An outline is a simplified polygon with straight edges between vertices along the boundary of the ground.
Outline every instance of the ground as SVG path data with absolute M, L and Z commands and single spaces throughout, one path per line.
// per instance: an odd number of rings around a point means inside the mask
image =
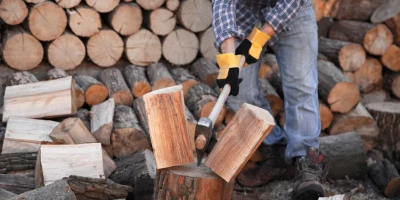
M 325 187 L 332 195 L 347 194 L 352 190 L 358 187 L 361 191 L 352 196 L 349 200 L 396 200 L 400 199 L 400 196 L 396 198 L 386 198 L 381 194 L 373 183 L 370 179 L 366 178 L 365 180 L 344 180 L 332 181 L 324 183 Z M 264 186 L 256 188 L 243 188 L 239 186 L 234 187 L 236 191 L 233 200 L 253 200 L 257 199 L 264 200 L 290 200 L 290 195 L 292 191 L 292 181 L 274 181 Z

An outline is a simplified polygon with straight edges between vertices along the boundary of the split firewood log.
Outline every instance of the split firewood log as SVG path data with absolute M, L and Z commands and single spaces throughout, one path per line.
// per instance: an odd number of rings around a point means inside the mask
M 75 74 L 74 79 L 76 81 L 77 85 L 81 86 L 83 91 L 84 91 L 85 102 L 90 106 L 96 105 L 103 102 L 107 98 L 109 93 L 108 89 L 105 85 L 95 78 L 90 76 L 84 75 L 76 75 Z
M 215 47 L 214 44 L 215 38 L 214 33 L 212 27 L 210 27 L 204 31 L 199 33 L 198 36 L 200 44 L 200 53 L 202 56 L 203 57 L 216 63 L 216 57 L 219 53 Z
M 146 69 L 143 67 L 141 67 L 133 65 L 129 65 L 124 68 L 124 69 L 123 73 L 124 77 L 127 82 L 128 85 L 131 90 L 132 94 L 135 98 L 140 97 L 146 94 L 152 90 L 151 86 L 147 78 L 146 73 Z
M 7 174 L 0 174 L 0 189 L 3 189 L 16 194 L 21 194 L 35 189 L 35 179 L 32 177 L 27 176 L 23 175 Z
M 133 103 L 133 108 L 140 122 L 141 127 L 143 128 L 145 133 L 148 137 L 150 136 L 149 132 L 149 128 L 146 111 L 143 99 L 143 96 L 135 99 Z
M 176 84 L 168 69 L 167 65 L 164 63 L 160 62 L 158 63 L 154 63 L 150 65 L 146 68 L 146 72 L 150 82 L 152 86 L 152 91 L 168 87 L 175 86 Z
M 34 83 L 39 82 L 36 76 L 30 72 L 28 71 L 19 71 L 12 74 L 12 75 L 7 77 L 6 84 L 6 86 L 22 85 L 23 84 Z
M 26 4 L 23 0 L 2 0 L 0 3 L 0 18 L 7 24 L 12 25 L 16 25 L 21 24 L 28 15 L 28 8 Z
M 0 174 L 5 174 L 14 172 L 18 171 L 22 171 L 35 169 L 35 165 L 37 157 L 37 153 L 35 152 L 26 153 L 19 153 L 1 154 L 0 157 Z
M 191 88 L 195 85 L 199 83 L 199 80 L 185 68 L 181 67 L 178 67 L 168 70 L 176 83 L 177 84 L 181 84 L 183 89 L 183 92 L 185 100 L 188 98 L 187 96 L 190 89 Z
M 121 71 L 115 67 L 111 67 L 111 68 L 104 69 L 100 74 L 99 76 L 99 80 L 104 84 L 107 86 L 109 93 L 109 98 L 113 98 L 115 102 L 116 105 L 121 104 L 125 105 L 132 106 L 133 98 L 132 92 L 130 91 L 128 86 Z
M 27 191 L 11 198 L 9 199 L 11 200 L 15 200 L 24 199 L 28 200 L 41 199 L 45 198 L 48 199 L 54 199 L 58 198 L 65 199 L 76 199 L 75 193 L 71 190 L 71 186 L 64 180 L 57 180 L 52 184 L 39 188 L 29 191 Z
M 0 199 L 11 199 L 13 197 L 17 196 L 17 194 L 10 192 L 6 190 L 0 188 Z
M 215 62 L 214 63 L 211 59 L 203 58 L 199 58 L 190 66 L 189 67 L 190 72 L 196 77 L 198 78 L 204 83 L 212 87 L 216 86 L 216 80 L 218 75 L 219 69 Z
M 91 107 L 91 117 L 90 119 L 91 127 L 90 131 L 95 137 L 97 141 L 104 145 L 110 145 L 111 143 L 111 136 L 113 125 L 114 112 L 115 108 L 115 103 L 113 98 L 111 98 L 106 101 L 102 103 L 95 105 Z

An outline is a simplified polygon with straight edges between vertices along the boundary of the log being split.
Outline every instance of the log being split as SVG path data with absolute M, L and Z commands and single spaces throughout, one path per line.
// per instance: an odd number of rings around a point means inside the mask
M 72 117 L 64 120 L 55 128 L 53 130 L 50 135 L 50 138 L 55 142 L 63 144 L 77 144 L 94 143 L 98 143 L 94 136 L 89 131 L 86 127 L 83 121 L 78 118 Z M 103 162 L 104 174 L 107 178 L 115 169 L 116 165 L 112 159 L 108 155 L 104 149 L 102 149 L 102 158 Z M 39 178 L 39 174 L 37 174 L 37 181 Z M 37 183 L 40 185 L 41 183 Z
M 194 162 L 194 158 L 190 139 L 187 128 L 185 116 L 183 94 L 181 85 L 179 85 L 153 91 L 143 96 L 148 120 L 150 137 L 155 154 L 157 165 L 157 169 L 160 169 Z M 179 149 L 174 147 L 179 146 Z M 172 120 L 171 116 L 174 116 Z
M 12 153 L 10 154 L 4 154 L 0 155 L 0 174 L 6 174 L 11 172 L 29 170 L 35 169 L 35 165 L 37 156 L 37 153 Z
M 177 11 L 176 10 L 177 19 L 180 25 L 181 25 L 185 28 L 195 33 L 203 31 L 207 29 L 211 25 L 212 21 L 212 15 L 211 2 L 207 0 L 189 0 L 185 1 L 182 1 Z
M 397 14 L 397 15 L 385 21 L 385 25 L 391 30 L 394 36 L 394 43 L 399 46 L 400 46 L 400 13 Z
M 383 77 L 384 83 L 384 88 L 396 97 L 400 99 L 400 72 L 395 73 L 391 71 L 389 71 L 384 73 L 384 79 Z
M 283 101 L 274 88 L 269 82 L 268 80 L 262 78 L 258 78 L 258 79 L 260 86 L 261 92 L 263 95 L 268 101 L 271 107 L 272 112 L 274 117 L 282 110 L 283 106 Z
M 273 116 L 267 111 L 250 104 L 244 103 L 239 109 L 232 120 L 223 131 L 223 137 L 219 139 L 218 143 L 215 146 L 205 162 L 208 167 L 227 182 L 229 182 L 234 179 L 244 166 L 249 160 L 252 154 L 253 154 L 264 139 L 270 132 L 275 125 Z M 253 133 L 250 135 L 246 134 L 246 132 Z
M 200 53 L 202 56 L 203 57 L 216 63 L 216 56 L 219 54 L 217 50 L 214 45 L 215 38 L 214 33 L 212 27 L 209 27 L 209 28 L 202 32 L 198 34 L 198 36 L 200 44 Z
M 84 91 L 85 101 L 89 106 L 98 105 L 96 104 L 102 103 L 108 96 L 108 92 L 109 94 L 108 88 L 102 83 L 95 78 L 85 75 L 75 75 L 74 78 L 77 84 L 82 87 L 83 92 Z
M 61 36 L 57 38 L 47 45 L 46 51 L 47 53 L 47 58 L 50 64 L 56 68 L 67 70 L 71 70 L 75 68 L 82 63 L 86 55 L 86 49 L 84 43 L 76 36 L 68 31 L 66 31 Z
M 364 178 L 367 173 L 367 156 L 365 151 L 363 147 L 363 143 L 360 137 L 357 133 L 353 132 L 349 132 L 341 134 L 332 136 L 320 137 L 319 140 L 320 145 L 326 156 L 326 160 L 330 162 L 329 172 L 328 170 L 327 178 L 333 180 L 349 178 L 352 179 L 360 179 Z
M 100 81 L 106 85 L 109 91 L 109 96 L 110 98 L 114 98 L 115 104 L 121 104 L 125 105 L 132 106 L 133 98 L 132 92 L 130 91 L 128 86 L 120 70 L 114 67 L 103 70 L 100 74 L 99 77 Z
M 359 101 L 360 97 L 360 92 L 357 86 L 349 82 L 347 78 L 343 74 L 334 64 L 328 61 L 318 60 L 318 75 L 319 83 L 318 92 L 322 99 L 330 108 L 334 112 L 343 113 L 347 113 L 357 105 Z
M 61 179 L 65 181 L 71 186 L 71 190 L 76 194 L 77 199 L 94 199 L 92 198 L 101 199 L 127 199 L 128 193 L 133 191 L 133 187 L 129 186 L 118 184 L 109 179 L 99 178 L 92 178 L 84 176 L 79 176 L 72 175 Z M 97 190 L 93 190 L 93 188 L 102 188 Z
M 54 2 L 50 1 L 46 1 L 35 5 L 31 8 L 29 15 L 26 19 L 26 25 L 30 31 L 38 40 L 43 41 L 50 41 L 55 39 L 59 37 L 65 30 L 67 26 L 67 17 L 65 11 L 58 5 Z
M 166 60 L 173 64 L 178 65 L 185 65 L 193 62 L 196 58 L 199 51 L 199 42 L 197 37 L 194 33 L 183 28 L 177 26 L 174 31 L 173 31 L 163 38 L 162 47 L 162 54 Z
M 392 44 L 389 48 L 386 52 L 386 53 L 382 55 L 381 60 L 384 66 L 389 69 L 396 72 L 400 71 L 400 50 L 399 46 Z
M 36 67 L 40 64 L 43 59 L 44 55 L 44 49 L 40 41 L 34 37 L 31 33 L 27 32 L 23 27 L 19 26 L 9 26 L 4 32 L 2 36 L 2 59 L 6 64 L 12 68 L 19 70 L 28 70 L 32 69 Z M 33 53 L 26 53 L 31 52 Z
M 96 10 L 90 7 L 82 5 L 80 5 L 73 9 L 69 10 L 67 10 L 68 16 L 69 17 L 68 22 L 70 28 L 75 35 L 82 37 L 90 37 L 97 33 L 101 31 L 102 25 L 100 15 Z
M 397 152 L 399 151 L 398 146 L 400 142 L 400 135 L 398 134 L 400 130 L 400 107 L 398 103 L 392 102 L 376 102 L 374 103 L 370 103 L 365 106 L 368 111 L 372 116 L 376 122 L 379 128 L 378 143 L 379 147 L 390 157 L 394 154 L 398 154 Z
M 148 66 L 146 71 L 149 78 L 149 80 L 152 86 L 152 91 L 156 90 L 176 85 L 176 84 L 167 67 L 165 63 L 160 62 L 158 63 L 154 63 L 149 66 Z
M 195 85 L 199 83 L 199 80 L 193 75 L 185 68 L 179 67 L 177 67 L 170 70 L 170 73 L 174 79 L 176 83 L 177 84 L 181 84 L 183 89 L 183 92 L 185 100 L 187 99 L 187 95 L 190 89 L 191 88 Z
M 201 82 L 201 83 L 197 84 L 190 89 L 188 93 L 188 97 L 186 101 L 185 101 L 188 108 L 198 120 L 202 117 L 208 117 L 217 101 L 217 93 L 209 86 Z M 227 107 L 223 106 L 215 122 L 215 125 L 218 125 L 222 123 L 225 117 L 227 111 Z
M 146 76 L 146 70 L 144 67 L 140 67 L 133 65 L 129 65 L 127 66 L 126 66 L 123 73 L 124 77 L 127 82 L 128 85 L 131 90 L 133 96 L 137 98 L 138 97 L 140 97 L 149 92 L 152 90 L 151 86 Z
M 161 41 L 160 41 L 159 37 L 150 31 L 142 28 L 137 32 L 133 34 L 125 39 L 125 56 L 130 63 L 140 66 L 147 66 L 153 63 L 157 62 L 161 59 L 162 53 Z
M 157 175 L 155 182 L 156 187 L 155 188 L 154 195 L 156 200 L 166 200 L 171 198 L 175 199 L 191 199 L 224 200 L 228 200 L 232 199 L 233 191 L 233 182 L 227 182 L 224 180 L 203 164 L 198 167 L 196 164 L 189 164 L 187 165 L 179 166 L 161 170 Z
M 114 159 L 117 167 L 114 172 L 110 175 L 109 179 L 117 183 L 133 187 L 133 191 L 129 194 L 135 199 L 152 199 L 154 186 L 154 181 L 156 174 L 156 163 L 153 152 L 147 149 L 143 149 L 145 150 L 140 150 L 133 154 L 122 158 Z
M 143 149 L 147 149 L 151 150 L 150 138 L 147 137 L 142 129 L 136 116 L 131 107 L 124 105 L 117 105 L 115 108 L 113 127 L 113 132 L 111 136 L 112 147 L 115 157 L 119 158 L 127 156 L 136 152 Z
M 28 15 L 28 9 L 25 2 L 22 0 L 2 0 L 0 3 L 0 18 L 6 23 L 10 25 L 17 25 L 23 22 L 24 20 Z
M 218 75 L 218 71 L 219 71 L 218 67 L 212 60 L 205 58 L 199 58 L 190 66 L 189 67 L 190 72 L 196 77 L 197 77 L 203 82 L 208 85 L 212 87 L 216 86 L 216 80 Z
M 6 84 L 6 86 L 22 85 L 23 84 L 34 83 L 39 82 L 35 75 L 28 71 L 20 71 L 13 73 L 11 76 L 7 77 Z
M 326 56 L 336 65 L 341 67 L 343 71 L 354 71 L 361 67 L 361 65 L 365 62 L 366 58 L 366 53 L 364 49 L 360 44 L 352 43 L 344 41 L 331 39 L 327 38 L 319 38 L 319 51 Z
M 143 22 L 145 26 L 149 29 L 155 34 L 161 36 L 165 36 L 174 30 L 176 25 L 176 18 L 174 12 L 171 11 L 165 8 L 162 7 L 155 10 L 151 11 L 144 12 L 144 18 Z
M 367 59 L 363 65 L 353 73 L 354 77 L 354 81 L 356 85 L 358 85 L 359 90 L 363 93 L 367 93 L 380 88 L 382 87 L 382 66 L 380 62 L 377 59 L 373 58 L 367 58 Z
M 113 11 L 107 14 L 107 19 L 109 24 L 115 31 L 121 35 L 126 36 L 131 35 L 138 31 L 140 28 L 142 24 L 142 12 L 139 6 L 135 3 L 120 3 Z
M 115 107 L 115 103 L 113 98 L 110 98 L 110 99 L 102 103 L 95 105 L 91 107 L 91 117 L 90 121 L 91 125 L 91 133 L 95 136 L 96 140 L 103 144 L 104 145 L 110 145 L 111 143 L 111 136 L 113 125 L 113 120 Z
M 21 85 L 11 86 L 7 87 L 4 96 L 4 101 L 3 122 L 6 122 L 10 116 L 33 118 L 46 118 L 64 116 L 75 114 L 77 109 L 75 102 L 75 88 L 72 76 L 63 78 Z
M 76 82 L 75 78 L 74 77 L 75 93 L 75 97 L 77 109 L 79 109 L 84 105 L 85 101 L 85 96 L 84 91 L 80 85 Z M 50 80 L 61 78 L 63 78 L 69 76 L 64 70 L 56 68 L 52 68 L 54 69 L 49 70 L 47 74 L 47 79 Z
M 380 24 L 375 25 L 367 22 L 363 22 L 347 20 L 342 20 L 334 23 L 332 25 L 329 32 L 329 38 L 333 39 L 340 40 L 357 43 L 363 45 L 363 46 L 367 52 L 373 55 L 383 55 L 387 50 L 393 42 L 393 35 L 386 25 Z
M 98 33 L 91 36 L 87 42 L 86 46 L 87 50 L 87 54 L 91 61 L 92 61 L 97 65 L 101 67 L 110 67 L 117 63 L 117 62 L 122 56 L 124 48 L 124 43 L 120 35 L 113 30 L 103 26 L 102 30 Z
M 118 6 L 119 2 L 119 0 L 109 0 L 105 1 L 99 0 L 86 0 L 86 4 L 91 7 L 92 7 L 98 11 L 98 12 L 103 13 L 107 13 L 112 11 Z

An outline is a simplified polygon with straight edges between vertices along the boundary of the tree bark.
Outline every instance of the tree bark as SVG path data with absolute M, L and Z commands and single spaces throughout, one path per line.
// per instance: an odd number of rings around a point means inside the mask
M 162 54 L 165 59 L 169 62 L 175 65 L 187 65 L 195 60 L 198 54 L 199 50 L 199 41 L 196 35 L 192 32 L 183 28 L 176 26 L 174 31 L 173 31 L 163 38 L 162 45 Z
M 20 171 L 30 170 L 35 168 L 36 159 L 37 157 L 37 153 L 13 153 L 9 154 L 4 154 L 0 155 L 0 174 L 6 174 L 11 172 Z
M 133 191 L 128 194 L 130 198 L 147 200 L 151 200 L 153 195 L 154 183 L 154 179 L 156 175 L 156 165 L 154 156 L 152 151 L 145 149 L 146 150 L 141 150 L 131 155 L 122 158 L 118 158 L 115 160 L 117 167 L 113 174 L 108 178 L 116 183 L 125 185 L 133 187 Z
M 108 96 L 109 92 L 107 87 L 102 83 L 95 78 L 85 75 L 75 75 L 74 78 L 77 84 L 77 85 L 81 86 L 83 91 L 84 91 L 85 101 L 89 106 L 93 106 L 102 103 Z
M 92 7 L 100 13 L 107 13 L 112 11 L 118 6 L 119 2 L 119 0 L 110 0 L 106 1 L 98 0 L 86 0 L 86 4 L 91 7 Z
M 400 55 L 400 48 L 396 45 L 392 44 L 390 47 L 386 52 L 386 53 L 382 55 L 381 60 L 384 66 L 389 69 L 396 72 L 400 71 L 400 59 L 398 55 Z
M 125 56 L 130 63 L 134 64 L 139 66 L 146 67 L 151 64 L 156 63 L 161 59 L 162 53 L 162 47 L 160 39 L 157 35 L 150 31 L 146 29 L 142 28 L 137 32 L 133 34 L 125 39 Z
M 13 72 L 12 76 L 7 77 L 6 86 L 23 85 L 23 84 L 34 83 L 39 82 L 35 75 L 28 71 L 19 71 L 14 73 Z
M 391 198 L 396 196 L 396 195 L 400 193 L 400 187 L 399 189 L 400 181 L 400 177 L 398 172 L 394 165 L 387 159 L 385 158 L 381 160 L 375 160 L 372 158 L 368 158 L 368 176 L 378 188 L 383 195 L 384 193 L 385 197 L 387 197 Z
M 365 62 L 366 58 L 366 52 L 360 44 L 352 43 L 344 41 L 331 39 L 327 38 L 319 38 L 319 52 L 323 54 L 328 57 L 330 61 L 334 63 L 335 65 L 340 66 L 343 71 L 354 71 L 360 68 L 363 63 Z
M 12 198 L 9 199 L 12 200 L 18 200 L 23 199 L 27 200 L 44 199 L 54 199 L 58 198 L 68 200 L 72 200 L 76 199 L 76 197 L 70 186 L 68 185 L 66 181 L 62 180 L 57 180 L 59 181 L 56 181 L 52 184 L 44 187 L 38 188 L 34 190 L 28 191 L 18 195 Z
M 118 184 L 109 179 L 99 178 L 92 178 L 88 177 L 71 175 L 71 176 L 63 178 L 62 180 L 66 181 L 71 188 L 72 192 L 74 192 L 78 200 L 102 199 L 127 199 L 128 193 L 133 191 L 133 187 L 129 186 Z
M 325 152 L 326 159 L 330 164 L 328 173 L 326 178 L 334 180 L 348 178 L 353 179 L 360 179 L 364 178 L 367 173 L 367 156 L 363 147 L 363 143 L 360 137 L 357 133 L 353 132 L 350 132 L 332 136 L 320 137 L 319 140 L 321 150 Z
M 24 1 L 22 0 L 2 0 L 0 3 L 0 18 L 7 24 L 12 25 L 16 25 L 21 24 L 28 15 L 28 9 Z
M 10 192 L 17 194 L 19 194 L 30 191 L 35 189 L 35 180 L 34 178 L 22 175 L 4 174 L 0 174 L 0 189 L 4 189 Z
M 50 64 L 56 68 L 66 70 L 71 70 L 75 68 L 81 64 L 84 59 L 86 55 L 86 49 L 84 43 L 76 36 L 69 31 L 65 31 L 62 35 L 58 37 L 50 43 L 46 48 L 47 58 Z
M 189 0 L 185 1 L 182 1 L 177 11 L 176 12 L 177 20 L 179 24 L 188 30 L 195 33 L 199 32 L 204 31 L 208 28 L 209 28 L 212 22 L 212 15 L 211 2 L 207 0 Z
M 371 92 L 378 89 L 382 88 L 383 79 L 382 78 L 382 66 L 380 62 L 377 59 L 373 58 L 367 58 L 366 62 L 357 70 L 353 73 L 354 77 L 355 84 L 357 85 L 360 91 L 360 92 L 365 93 Z
M 65 11 L 58 5 L 54 2 L 50 1 L 45 1 L 45 2 L 33 5 L 26 20 L 25 25 L 29 30 L 31 34 L 41 41 L 51 41 L 57 38 L 63 34 L 67 26 L 67 17 Z
M 342 113 L 346 113 L 353 109 L 358 103 L 360 98 L 360 92 L 357 86 L 349 82 L 347 78 L 343 74 L 333 63 L 326 61 L 318 60 L 318 92 L 323 102 L 327 104 L 332 111 L 333 112 Z
M 134 100 L 133 104 L 133 108 L 140 122 L 141 127 L 144 129 L 145 133 L 148 137 L 150 136 L 149 132 L 149 128 L 146 111 L 143 99 L 143 97 L 138 97 L 138 98 Z
M 87 129 L 90 130 L 90 114 L 89 110 L 88 110 L 85 108 L 79 108 L 75 116 L 73 117 L 79 118 L 84 124 Z
M 149 80 L 152 86 L 152 91 L 168 87 L 175 86 L 176 84 L 167 67 L 165 63 L 158 62 L 160 63 L 154 63 L 147 67 L 147 71 L 146 71 L 149 78 Z
M 363 46 L 367 52 L 373 55 L 380 56 L 384 54 L 393 42 L 393 35 L 386 25 L 380 24 L 375 25 L 367 22 L 363 22 L 347 20 L 341 20 L 332 24 L 329 34 L 329 38 L 333 39 L 340 40 L 357 43 L 363 45 Z
M 210 86 L 210 87 L 214 87 L 217 85 L 216 82 L 219 70 L 218 66 L 211 60 L 206 58 L 199 58 L 190 66 L 189 67 L 190 72 L 196 77 L 197 77 L 204 83 Z
M 197 199 L 220 200 L 225 200 L 232 199 L 233 187 L 233 182 L 227 183 L 203 164 L 198 167 L 194 164 L 190 164 L 161 170 L 157 175 L 155 182 L 156 185 L 154 195 L 156 200 L 177 199 Z
M 102 73 L 101 71 L 99 78 L 102 83 L 106 85 L 109 91 L 109 98 L 114 98 L 115 103 L 116 105 L 121 104 L 125 105 L 132 106 L 133 98 L 132 92 L 130 91 L 128 86 L 120 70 L 114 67 L 103 70 Z
M 399 13 L 400 11 L 400 4 L 398 1 L 394 0 L 388 0 L 384 2 L 377 7 L 372 14 L 370 21 L 375 24 L 381 23 L 393 17 Z
M 386 72 L 385 70 L 383 77 L 384 76 L 383 81 L 384 79 L 384 88 L 396 97 L 400 99 L 400 72 L 395 73 L 395 72 L 390 71 Z
M 138 151 L 143 149 L 147 149 L 151 150 L 150 138 L 146 137 L 146 136 L 139 124 L 139 122 L 132 108 L 128 106 L 124 105 L 117 105 L 115 108 L 113 127 L 113 132 L 111 136 L 112 147 L 115 157 L 119 158 L 127 156 L 132 154 Z
M 369 21 L 371 16 L 372 16 L 373 11 L 380 5 L 386 1 L 382 0 L 346 0 L 344 1 L 340 1 L 338 10 L 336 15 L 335 18 L 339 20 L 348 20 L 365 21 Z
M 87 42 L 86 46 L 87 50 L 87 54 L 91 61 L 98 65 L 98 66 L 107 68 L 112 66 L 116 64 L 118 60 L 122 57 L 124 49 L 124 43 L 121 37 L 118 33 L 113 30 L 108 28 L 103 25 L 102 30 L 98 33 L 91 36 Z
M 112 11 L 107 14 L 107 19 L 110 26 L 118 33 L 123 36 L 128 36 L 133 34 L 139 31 L 143 21 L 141 8 L 135 3 L 119 3 L 117 7 Z
M 143 96 L 146 112 L 148 118 L 149 130 L 152 145 L 154 149 L 157 165 L 157 169 L 160 169 L 194 162 L 191 143 L 187 128 L 184 106 L 182 87 L 179 85 L 151 92 Z M 174 116 L 174 120 L 170 120 L 172 115 Z M 172 152 L 174 153 L 165 154 L 165 152 Z
M 388 92 L 382 89 L 368 93 L 362 94 L 360 101 L 363 105 L 366 105 L 373 102 L 383 102 L 388 100 L 389 98 L 390 100 L 389 94 Z M 383 79 L 386 80 L 386 78 Z M 400 79 L 399 82 L 400 84 Z
M 99 33 L 102 27 L 102 23 L 101 21 L 100 14 L 94 9 L 88 6 L 86 6 L 82 4 L 82 5 L 76 7 L 76 8 L 69 10 L 67 10 L 68 16 L 68 23 L 70 28 L 75 35 L 82 37 L 90 37 L 97 33 Z
M 191 88 L 195 85 L 199 83 L 199 80 L 193 75 L 188 71 L 188 69 L 180 67 L 177 67 L 170 70 L 169 71 L 171 75 L 176 83 L 177 84 L 181 84 L 183 89 L 183 92 L 185 100 L 189 97 L 187 96 L 190 89 Z
M 22 27 L 17 25 L 18 26 L 8 26 L 4 32 L 2 36 L 2 50 L 1 54 L 2 56 L 2 60 L 9 66 L 14 69 L 22 71 L 29 70 L 35 68 L 40 64 L 43 59 L 44 55 L 44 49 L 40 41 L 30 33 Z M 33 54 L 28 54 L 25 52 L 36 52 Z
M 161 36 L 165 36 L 172 32 L 175 28 L 176 24 L 176 18 L 174 12 L 171 11 L 163 7 L 162 7 L 155 10 L 144 12 L 144 16 L 143 24 L 150 30 L 155 34 Z
M 6 200 L 16 196 L 18 195 L 16 194 L 3 189 L 0 189 L 0 199 L 2 200 Z
M 133 65 L 130 65 L 126 66 L 123 72 L 124 78 L 127 82 L 128 85 L 131 90 L 132 94 L 135 98 L 140 97 L 146 94 L 152 90 L 151 86 L 146 76 L 146 70 L 144 67 L 140 67 Z

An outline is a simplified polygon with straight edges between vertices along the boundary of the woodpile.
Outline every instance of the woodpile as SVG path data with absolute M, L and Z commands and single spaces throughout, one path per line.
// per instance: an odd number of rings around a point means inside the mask
M 232 199 L 234 177 L 242 171 L 256 167 L 266 159 L 257 148 L 275 125 L 285 126 L 285 97 L 275 52 L 265 52 L 258 77 L 262 97 L 270 102 L 272 113 L 245 103 L 237 112 L 225 104 L 216 121 L 210 145 L 200 166 L 196 166 L 195 131 L 197 120 L 210 114 L 220 92 L 216 84 L 218 69 L 215 59 L 214 35 L 211 26 L 211 1 L 207 0 L 123 0 L 75 0 L 69 1 L 51 0 L 2 0 L 0 4 L 1 29 L 1 67 L 7 70 L 0 78 L 3 104 L 0 132 L 0 194 L 15 198 L 36 197 L 39 193 L 44 194 L 59 191 L 61 196 L 82 199 L 154 199 L 183 198 Z M 397 185 L 400 179 L 392 164 L 400 159 L 399 115 L 400 111 L 400 6 L 397 0 L 312 0 L 320 29 L 318 65 L 318 88 L 321 131 L 320 144 L 334 163 L 330 167 L 328 179 L 362 178 L 367 174 L 385 196 L 391 197 L 399 193 Z M 382 151 L 382 158 L 371 160 L 370 152 Z M 97 192 L 89 191 L 91 187 L 105 188 Z M 181 190 L 184 182 L 186 190 Z

